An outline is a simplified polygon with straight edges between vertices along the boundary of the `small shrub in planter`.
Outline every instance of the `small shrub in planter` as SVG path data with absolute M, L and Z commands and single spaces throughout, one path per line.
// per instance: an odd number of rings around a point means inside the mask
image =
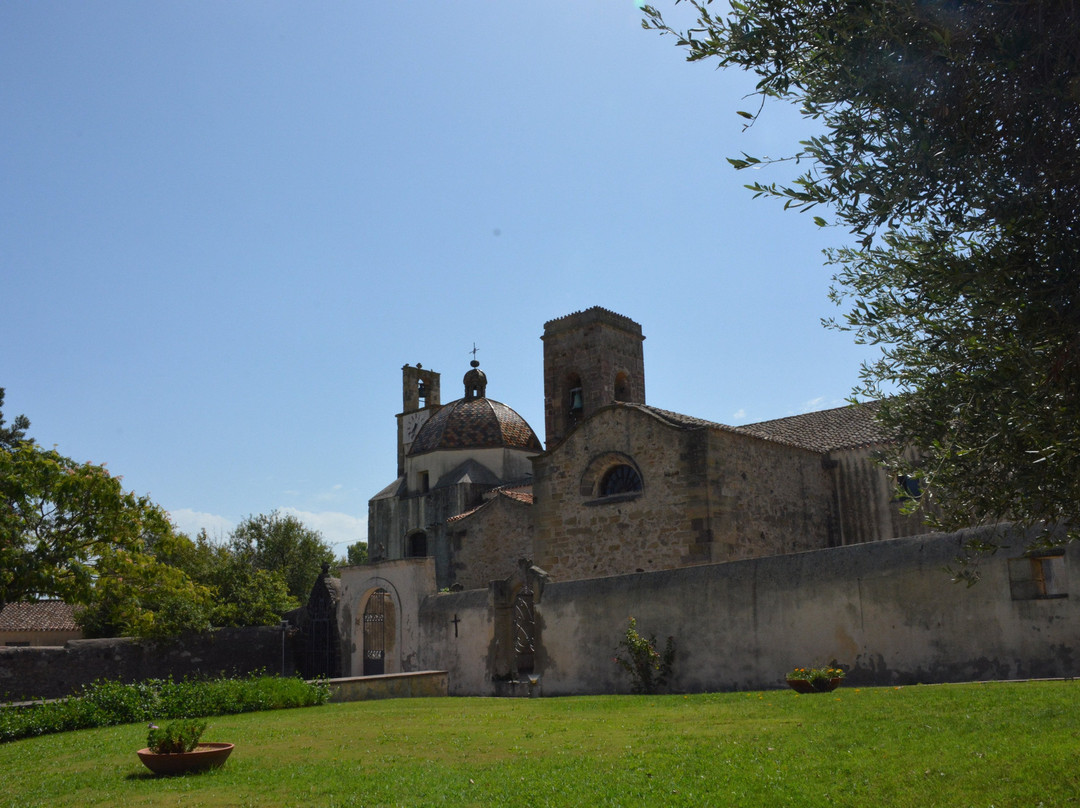
M 790 687 L 798 692 L 828 692 L 834 690 L 843 680 L 845 673 L 841 668 L 830 666 L 809 668 L 798 667 L 787 673 L 785 678 Z
M 187 719 L 172 722 L 162 728 L 150 723 L 147 741 L 147 749 L 156 754 L 173 754 L 193 751 L 197 747 L 200 739 L 207 726 L 205 721 Z

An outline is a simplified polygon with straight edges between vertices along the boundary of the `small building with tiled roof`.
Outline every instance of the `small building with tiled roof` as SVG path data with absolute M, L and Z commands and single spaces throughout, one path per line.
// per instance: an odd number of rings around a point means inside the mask
M 82 638 L 83 634 L 75 620 L 74 606 L 58 600 L 42 600 L 40 601 L 7 603 L 0 607 L 0 646 L 62 646 L 69 640 Z

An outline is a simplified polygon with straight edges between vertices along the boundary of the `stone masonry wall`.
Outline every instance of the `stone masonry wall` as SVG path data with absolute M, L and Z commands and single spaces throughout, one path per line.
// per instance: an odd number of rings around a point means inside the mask
M 121 638 L 69 641 L 64 647 L 30 648 L 0 648 L 0 701 L 16 701 L 69 696 L 98 678 L 129 683 L 155 678 L 208 677 L 222 675 L 244 675 L 261 670 L 269 674 L 293 675 L 294 671 L 292 640 L 286 636 L 283 670 L 283 635 L 278 627 L 223 628 L 203 635 L 189 635 L 173 640 L 140 640 Z
M 532 535 L 531 506 L 499 494 L 483 506 L 482 510 L 447 525 L 452 559 L 451 580 L 467 589 L 485 588 L 491 580 L 504 579 L 515 569 L 519 559 L 532 557 Z
M 533 559 L 557 581 L 680 567 L 695 564 L 799 551 L 829 546 L 834 505 L 831 484 L 820 455 L 710 427 L 678 428 L 645 411 L 630 407 L 612 407 L 596 414 L 570 434 L 556 450 L 534 459 L 535 530 Z M 642 472 L 643 486 L 641 494 L 599 498 L 588 493 L 591 477 L 603 474 L 605 458 L 627 458 Z M 591 458 L 591 463 L 566 462 L 573 457 Z
M 699 505 L 700 518 L 710 520 L 712 554 L 705 560 L 724 561 L 783 554 L 823 548 L 834 544 L 833 529 L 835 506 L 832 481 L 820 454 L 716 429 L 708 429 L 708 495 Z
M 848 670 L 849 687 L 1037 677 L 1074 677 L 1080 674 L 1080 546 L 1066 548 L 1062 597 L 1014 600 L 1010 588 L 1008 558 L 1022 555 L 1019 545 L 982 561 L 982 581 L 971 587 L 951 583 L 943 567 L 953 560 L 970 533 L 955 534 L 912 537 L 789 555 L 672 570 L 547 584 L 535 608 L 539 637 L 535 663 L 543 695 L 629 692 L 629 678 L 611 661 L 631 615 L 644 635 L 655 634 L 661 645 L 669 634 L 677 641 L 672 686 L 675 693 L 783 687 L 783 674 L 792 667 L 838 663 Z M 490 600 L 482 590 L 431 596 L 422 603 L 419 663 L 422 669 L 448 670 L 451 695 L 493 695 L 497 691 L 487 667 L 495 639 Z
M 900 512 L 902 503 L 896 496 L 896 483 L 874 459 L 874 452 L 882 447 L 871 446 L 837 451 L 829 453 L 838 462 L 834 471 L 841 514 L 839 544 L 852 544 L 924 533 L 926 529 L 921 514 L 905 515 Z

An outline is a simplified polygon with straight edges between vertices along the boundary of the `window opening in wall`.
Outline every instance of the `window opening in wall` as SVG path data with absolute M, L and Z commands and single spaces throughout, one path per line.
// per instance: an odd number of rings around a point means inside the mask
M 1009 559 L 1009 571 L 1011 595 L 1013 600 L 1047 599 L 1068 597 L 1064 550 L 1050 553 L 1031 554 L 1020 558 Z
M 427 537 L 425 532 L 418 531 L 411 534 L 407 537 L 406 557 L 413 558 L 421 558 L 427 556 Z
M 418 488 L 420 493 L 428 493 L 430 489 L 429 478 L 429 471 L 422 471 L 418 473 Z
M 614 399 L 621 402 L 630 401 L 630 396 L 629 383 L 627 374 L 623 372 L 616 375 L 614 390 Z
M 570 390 L 569 407 L 569 413 L 571 424 L 576 424 L 580 419 L 583 413 L 584 408 L 583 393 L 582 388 L 576 387 Z
M 642 480 L 636 469 L 629 465 L 620 464 L 607 471 L 601 481 L 598 494 L 603 497 L 642 491 Z
M 904 500 L 921 498 L 922 494 L 921 482 L 919 478 L 902 474 L 897 476 L 897 482 L 900 494 L 899 499 Z
M 418 382 L 418 403 L 420 408 L 425 408 L 427 405 L 427 391 L 426 386 L 423 380 Z

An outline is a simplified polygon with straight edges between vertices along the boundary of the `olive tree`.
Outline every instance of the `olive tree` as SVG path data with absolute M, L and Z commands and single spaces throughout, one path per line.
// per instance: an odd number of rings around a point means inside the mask
M 676 31 L 653 7 L 645 7 L 644 27 L 675 36 L 691 61 L 710 60 L 751 71 L 757 79 L 753 104 L 738 112 L 751 125 L 767 125 L 769 101 L 790 102 L 821 131 L 778 157 L 745 154 L 729 159 L 735 169 L 761 168 L 778 161 L 798 160 L 800 175 L 792 182 L 755 182 L 747 186 L 755 195 L 778 198 L 795 210 L 812 211 L 818 224 L 847 230 L 846 245 L 827 251 L 825 260 L 835 268 L 832 297 L 847 310 L 832 325 L 882 349 L 879 357 L 864 365 L 857 395 L 882 399 L 878 417 L 902 445 L 919 447 L 919 454 L 887 458 L 896 473 L 920 478 L 938 526 L 953 528 L 981 521 L 1075 525 L 1080 492 L 1080 240 L 1080 4 L 1058 0 L 961 0 L 944 4 L 915 0 L 737 0 L 718 14 L 710 0 L 691 1 L 696 23 Z

